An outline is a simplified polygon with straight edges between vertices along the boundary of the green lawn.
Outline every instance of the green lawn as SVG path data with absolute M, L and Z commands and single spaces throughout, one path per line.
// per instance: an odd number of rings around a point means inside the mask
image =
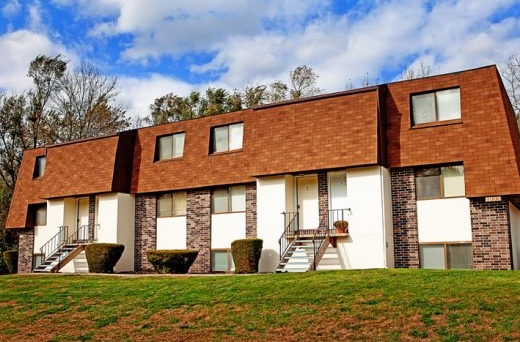
M 163 276 L 139 277 L 54 275 L 0 276 L 0 341 L 261 341 L 335 341 L 339 340 L 382 341 L 432 340 L 445 341 L 520 341 L 520 272 L 486 271 L 368 270 L 364 271 L 314 272 L 302 274 L 276 274 L 241 276 L 201 277 L 175 277 Z

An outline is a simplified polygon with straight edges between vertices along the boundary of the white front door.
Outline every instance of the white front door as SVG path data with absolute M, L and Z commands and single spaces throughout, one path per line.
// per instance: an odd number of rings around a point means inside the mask
M 311 175 L 309 176 L 300 176 L 296 178 L 297 198 L 297 206 L 299 213 L 299 229 L 318 229 L 319 225 L 319 216 L 318 193 L 318 180 L 317 175 Z
M 333 172 L 329 173 L 329 210 L 329 226 L 332 226 L 332 223 L 337 220 L 347 220 L 347 211 L 345 210 L 347 207 L 347 193 L 346 174 L 345 170 L 340 172 Z
M 76 225 L 76 229 L 78 229 L 81 227 L 89 224 L 89 198 L 79 198 L 77 201 L 77 208 Z

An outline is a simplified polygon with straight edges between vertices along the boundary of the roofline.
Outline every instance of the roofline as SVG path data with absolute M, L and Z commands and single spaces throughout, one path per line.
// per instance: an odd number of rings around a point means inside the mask
M 289 105 L 297 103 L 301 103 L 318 100 L 356 94 L 376 91 L 384 84 L 378 85 L 361 88 L 343 91 L 329 93 L 312 96 L 295 99 L 288 100 L 266 104 L 261 105 L 250 108 L 254 111 L 271 108 L 281 106 Z

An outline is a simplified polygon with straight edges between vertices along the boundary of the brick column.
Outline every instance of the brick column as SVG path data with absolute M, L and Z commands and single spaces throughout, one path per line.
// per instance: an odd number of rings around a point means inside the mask
M 318 195 L 319 217 L 320 221 L 319 222 L 320 226 L 318 228 L 322 230 L 327 229 L 328 225 L 327 216 L 328 218 L 328 177 L 327 172 L 318 172 Z
M 153 267 L 147 260 L 146 251 L 156 249 L 156 229 L 157 225 L 156 214 L 156 195 L 136 195 L 135 202 L 135 242 L 134 265 L 136 271 L 152 271 Z
M 394 240 L 394 255 L 396 268 L 419 268 L 419 247 L 418 234 L 417 211 L 414 176 L 414 172 L 413 168 L 391 169 L 391 185 L 392 205 Z
M 507 201 L 487 202 L 482 198 L 470 199 L 470 207 L 472 231 L 472 243 L 473 265 L 473 269 L 512 270 L 512 251 L 511 238 L 509 209 Z
M 195 249 L 199 251 L 197 258 L 190 268 L 189 273 L 211 273 L 211 191 L 207 189 L 205 190 L 195 190 L 187 192 L 187 209 L 186 218 L 187 222 L 186 243 L 188 249 Z
M 96 199 L 95 195 L 91 195 L 90 197 L 89 195 L 89 205 L 88 222 L 89 238 L 91 241 L 95 240 L 96 236 L 95 235 L 95 207 Z
M 20 230 L 19 235 L 18 246 L 18 273 L 30 273 L 33 271 L 32 267 L 32 263 L 34 247 L 34 228 Z
M 246 184 L 245 188 L 246 194 L 246 238 L 257 238 L 257 202 L 256 187 L 256 183 L 249 183 L 251 184 Z

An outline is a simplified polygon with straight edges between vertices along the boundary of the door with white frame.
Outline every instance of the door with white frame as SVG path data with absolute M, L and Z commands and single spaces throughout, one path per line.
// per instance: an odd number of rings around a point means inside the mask
M 329 194 L 329 227 L 331 228 L 334 221 L 340 220 L 344 220 L 348 221 L 348 214 L 351 212 L 347 209 L 348 207 L 347 190 L 347 176 L 346 171 L 340 171 L 338 172 L 331 172 L 328 174 Z
M 76 215 L 76 225 L 75 229 L 76 233 L 76 240 L 87 240 L 89 237 L 89 227 L 88 229 L 89 221 L 89 197 L 83 198 L 78 198 L 76 208 L 77 208 Z
M 318 193 L 318 179 L 317 175 L 296 176 L 296 197 L 297 207 L 299 214 L 299 229 L 318 229 L 319 225 L 319 216 Z

